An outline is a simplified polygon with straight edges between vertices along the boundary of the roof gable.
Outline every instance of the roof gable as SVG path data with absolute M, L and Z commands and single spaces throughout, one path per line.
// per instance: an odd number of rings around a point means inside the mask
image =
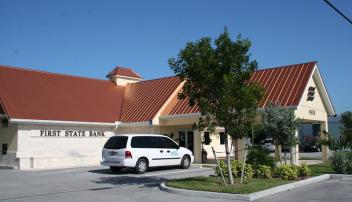
M 169 77 L 132 83 L 128 84 L 125 91 L 121 118 L 121 122 L 140 122 L 151 121 L 163 106 L 165 102 L 169 99 L 181 82 L 179 78 L 175 76 Z
M 333 105 L 332 104 L 330 97 L 326 89 L 325 85 L 318 68 L 316 64 L 310 76 L 309 81 L 306 86 L 303 94 L 299 102 L 299 106 L 303 106 L 312 105 L 312 107 L 317 108 L 321 110 L 325 110 L 329 116 L 335 116 L 336 112 Z M 311 87 L 316 88 L 315 99 L 313 100 L 308 101 L 307 97 L 308 89 Z M 316 102 L 321 102 L 319 103 Z
M 257 83 L 264 88 L 264 95 L 258 106 L 260 108 L 264 107 L 271 102 L 275 102 L 280 104 L 282 106 L 297 106 L 299 103 L 303 94 L 305 88 L 314 69 L 316 62 L 309 62 L 307 63 L 297 64 L 271 68 L 259 70 L 255 71 L 251 77 L 250 81 Z M 183 100 L 178 100 L 171 107 L 166 115 L 170 115 L 191 114 L 200 112 L 197 106 L 189 107 L 187 99 Z

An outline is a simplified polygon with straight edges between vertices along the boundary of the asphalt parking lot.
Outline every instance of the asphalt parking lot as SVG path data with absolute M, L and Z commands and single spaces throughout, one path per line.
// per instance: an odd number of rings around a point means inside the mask
M 186 170 L 175 168 L 171 168 L 155 169 L 142 175 L 138 175 L 129 171 L 125 171 L 115 174 L 105 167 L 95 167 L 64 169 L 54 170 L 32 171 L 6 170 L 0 170 L 0 201 L 104 201 L 139 201 L 201 201 L 208 202 L 227 201 L 219 199 L 192 197 L 169 193 L 161 191 L 158 187 L 159 183 L 171 179 L 208 175 L 214 173 L 213 169 L 207 168 L 193 167 Z M 262 202 L 269 201 L 352 201 L 352 179 L 345 178 L 344 180 L 328 180 L 321 183 L 300 188 L 295 190 L 284 192 L 258 200 Z
M 181 196 L 160 191 L 158 187 L 159 183 L 171 179 L 208 175 L 213 173 L 213 169 L 192 167 L 186 170 L 175 168 L 171 168 L 155 169 L 142 175 L 135 174 L 131 171 L 123 171 L 119 173 L 112 173 L 107 167 L 91 167 L 53 170 L 33 171 L 7 170 L 0 170 L 0 201 L 164 201 L 168 200 L 173 201 L 182 198 L 192 201 L 199 201 L 199 198 L 191 199 L 185 196 Z

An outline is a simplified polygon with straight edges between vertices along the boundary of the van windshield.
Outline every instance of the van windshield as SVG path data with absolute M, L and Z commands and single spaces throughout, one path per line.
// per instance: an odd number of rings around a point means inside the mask
M 112 137 L 105 143 L 104 148 L 107 149 L 121 149 L 126 148 L 128 137 L 124 136 L 115 136 L 113 137 Z

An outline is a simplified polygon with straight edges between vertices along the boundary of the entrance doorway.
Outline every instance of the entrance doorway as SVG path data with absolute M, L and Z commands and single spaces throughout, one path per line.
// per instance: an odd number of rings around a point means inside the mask
M 182 148 L 183 147 L 187 148 L 194 153 L 194 132 L 192 131 L 179 131 L 179 144 Z

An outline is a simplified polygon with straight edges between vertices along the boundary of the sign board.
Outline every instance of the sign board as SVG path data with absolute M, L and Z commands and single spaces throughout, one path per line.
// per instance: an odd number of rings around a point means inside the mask
M 110 137 L 112 134 L 112 132 L 99 131 L 89 130 L 32 130 L 31 132 L 31 136 L 34 137 L 45 137 L 49 138 L 54 137 L 64 137 L 68 138 L 72 137 L 81 138 L 103 137 Z

